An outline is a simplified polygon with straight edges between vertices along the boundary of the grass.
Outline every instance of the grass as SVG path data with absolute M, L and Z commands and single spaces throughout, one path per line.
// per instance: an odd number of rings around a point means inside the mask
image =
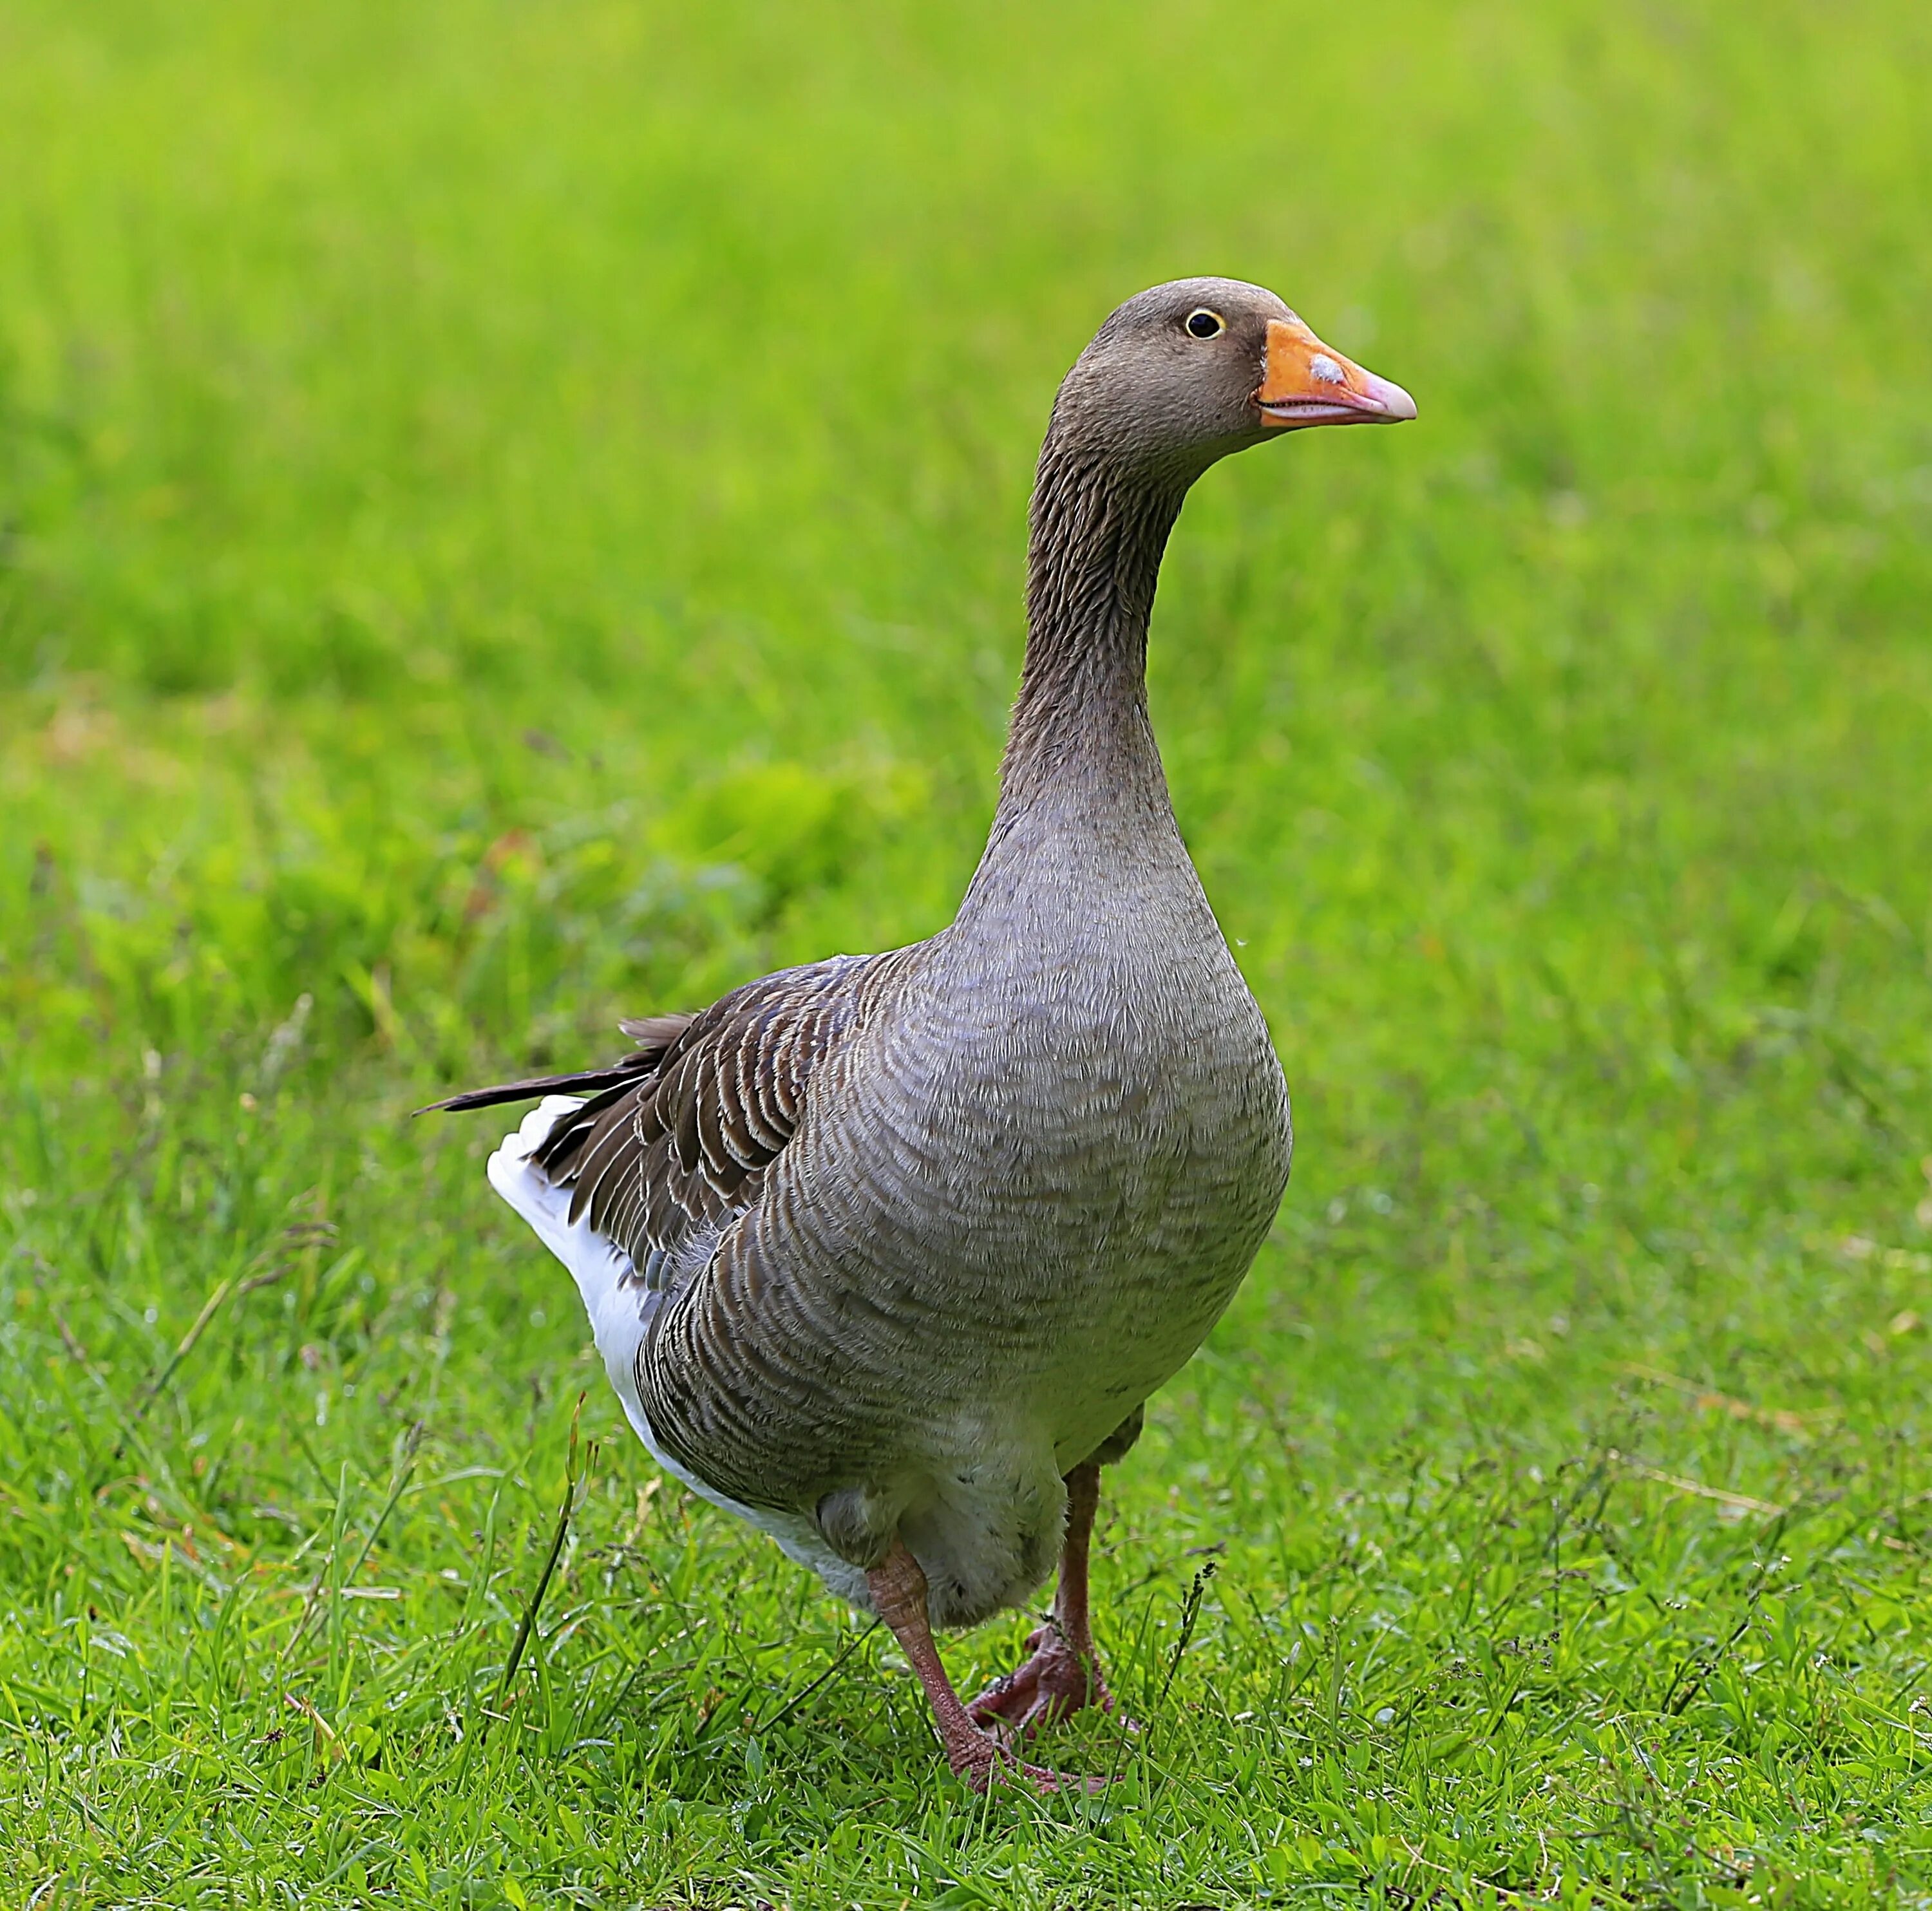
M 1932 1898 L 1932 29 L 1908 1 L 1357 5 L 670 7 L 427 0 L 412 8 L 10 1 L 0 43 L 0 1877 L 18 1904 L 1210 1906 L 1298 1904 L 1846 1906 Z M 1107 307 L 1147 282 L 1208 269 L 1273 282 L 1333 341 L 1416 391 L 1424 419 L 1403 433 L 1322 434 L 1216 471 L 1188 507 L 1156 615 L 1153 696 L 1181 821 L 1275 1032 L 1298 1101 L 1296 1178 L 1251 1282 L 1108 1487 L 1096 1571 L 1102 1643 L 1141 1738 L 1070 1725 L 1050 1754 L 1121 1775 L 1096 1803 L 969 1796 L 944 1773 L 904 1668 L 772 1550 L 662 1481 L 621 1429 L 565 1281 L 482 1185 L 490 1124 L 404 1119 L 444 1085 L 607 1051 L 617 1013 L 689 1004 L 776 963 L 920 936 L 947 918 L 982 840 L 1017 647 L 1029 460 L 1055 379 Z M 946 1646 L 962 1683 L 1012 1661 L 1020 1615 Z

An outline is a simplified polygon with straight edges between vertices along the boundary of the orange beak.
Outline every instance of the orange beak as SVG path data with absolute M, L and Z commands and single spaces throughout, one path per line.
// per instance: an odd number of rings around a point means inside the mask
M 1413 420 L 1418 415 L 1414 401 L 1403 388 L 1365 370 L 1324 345 L 1298 317 L 1268 322 L 1262 383 L 1254 397 L 1263 426 L 1280 429 L 1369 422 L 1395 422 Z

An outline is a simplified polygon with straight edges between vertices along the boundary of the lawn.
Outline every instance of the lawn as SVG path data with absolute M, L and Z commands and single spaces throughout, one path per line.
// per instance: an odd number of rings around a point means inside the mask
M 1912 0 L 1248 4 L 730 5 L 0 0 L 0 1884 L 16 1904 L 1228 1907 L 1274 1904 L 1811 1906 L 1932 1901 L 1932 13 Z M 1140 1735 L 1076 1721 L 1042 1749 L 1118 1778 L 1096 1800 L 970 1795 L 948 1776 L 890 1638 L 656 1471 L 621 1425 L 567 1280 L 482 1183 L 496 1118 L 408 1118 L 447 1088 L 612 1053 L 618 1014 L 688 1005 L 779 963 L 922 936 L 949 918 L 982 840 L 1018 653 L 1024 498 L 1054 382 L 1109 307 L 1145 283 L 1198 271 L 1260 278 L 1421 406 L 1402 431 L 1314 433 L 1211 473 L 1177 532 L 1153 631 L 1153 705 L 1184 832 L 1274 1031 L 1297 1103 L 1295 1176 L 1250 1283 L 1107 1486 L 1096 1566 L 1100 1641 Z M 1012 1662 L 1020 1614 L 945 1645 L 964 1685 Z

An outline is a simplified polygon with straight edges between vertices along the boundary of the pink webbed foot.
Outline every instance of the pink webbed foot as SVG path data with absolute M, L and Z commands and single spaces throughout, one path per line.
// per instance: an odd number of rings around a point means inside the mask
M 1069 1644 L 1057 1625 L 1049 1620 L 1028 1637 L 1030 1657 L 1018 1668 L 996 1681 L 967 1706 L 968 1715 L 976 1724 L 992 1730 L 1004 1739 L 1024 1739 L 1043 1726 L 1058 1723 L 1089 1706 L 1112 1714 L 1115 1704 L 1091 1653 L 1083 1655 Z
M 994 1783 L 1022 1784 L 1040 1793 L 1049 1795 L 1064 1792 L 1094 1793 L 1104 1790 L 1108 1781 L 1105 1778 L 1054 1771 L 1017 1759 L 989 1733 L 970 1729 L 943 1735 L 948 1762 L 956 1775 L 974 1791 L 984 1795 Z
M 1042 1793 L 1102 1789 L 1106 1781 L 1053 1772 L 1020 1760 L 970 1718 L 952 1687 L 933 1643 L 928 1610 L 928 1586 L 923 1571 L 900 1540 L 895 1540 L 885 1559 L 867 1573 L 875 1611 L 892 1631 L 926 1691 L 947 1760 L 952 1771 L 974 1790 L 984 1794 L 995 1780 L 1024 1784 Z

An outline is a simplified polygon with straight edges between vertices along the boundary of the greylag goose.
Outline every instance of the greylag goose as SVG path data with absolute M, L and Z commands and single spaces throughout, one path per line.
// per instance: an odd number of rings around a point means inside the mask
M 1229 1302 L 1275 1216 L 1290 1168 L 1290 1104 L 1264 1022 L 1223 939 L 1178 831 L 1146 707 L 1144 645 L 1162 550 L 1190 486 L 1219 458 L 1300 428 L 1414 418 L 1408 394 L 1326 347 L 1276 295 L 1251 283 L 1199 277 L 1156 286 L 1115 310 L 1065 377 L 1052 410 L 1031 502 L 1024 660 L 988 842 L 954 922 L 927 941 L 876 955 L 840 955 L 746 983 L 703 1010 L 622 1023 L 636 1047 L 610 1066 L 484 1089 L 436 1104 L 454 1110 L 543 1097 L 488 1161 L 490 1182 L 575 1277 L 598 1351 L 634 1430 L 661 1465 L 698 1493 L 752 1522 L 846 1600 L 887 1624 L 924 1687 L 952 1769 L 979 1790 L 1003 1771 L 1049 1790 L 1062 1781 L 1012 1749 L 1039 1724 L 1111 1700 L 1094 1650 L 1086 1571 L 1102 1469 L 1134 1442 L 1148 1397 L 1184 1364 Z M 968 1704 L 950 1684 L 932 1635 L 1024 1603 L 1058 1562 L 1057 1594 L 1024 1664 Z

